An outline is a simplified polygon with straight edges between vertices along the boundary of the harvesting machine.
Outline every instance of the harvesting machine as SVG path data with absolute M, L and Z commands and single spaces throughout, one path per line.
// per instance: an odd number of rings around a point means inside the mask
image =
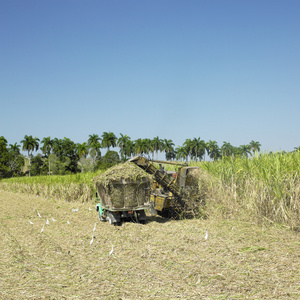
M 170 217 L 174 212 L 178 212 L 185 206 L 185 200 L 183 195 L 188 195 L 187 191 L 198 189 L 197 180 L 193 180 L 193 170 L 200 169 L 197 167 L 190 167 L 186 164 L 164 161 L 153 160 L 151 161 L 141 156 L 135 156 L 127 161 L 136 165 L 154 178 L 152 186 L 150 186 L 150 181 L 145 177 L 135 181 L 122 179 L 111 181 L 110 186 L 105 188 L 103 184 L 96 184 L 97 188 L 97 193 L 100 197 L 96 209 L 99 213 L 99 217 L 102 222 L 108 220 L 110 224 L 119 225 L 125 220 L 132 219 L 140 223 L 145 223 L 146 219 L 145 209 L 154 208 L 159 215 Z M 178 171 L 176 172 L 165 171 L 161 164 L 171 164 L 179 166 Z M 159 163 L 159 170 L 154 166 L 153 162 Z

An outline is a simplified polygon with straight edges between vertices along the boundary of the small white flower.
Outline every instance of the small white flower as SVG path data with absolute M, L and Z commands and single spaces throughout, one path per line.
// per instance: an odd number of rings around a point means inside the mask
M 93 229 L 93 232 L 95 232 L 96 228 L 96 222 Z
M 41 231 L 41 234 L 44 230 L 44 224 Z
M 90 242 L 90 246 L 92 244 L 94 240 L 94 236 L 92 236 L 92 240 Z
M 89 211 L 91 211 L 92 210 L 89 206 Z
M 47 226 L 48 225 L 50 225 L 50 223 L 48 219 L 46 221 Z
M 38 216 L 41 218 L 42 218 L 39 212 L 37 211 Z
M 68 224 L 70 225 L 70 222 L 68 220 L 67 223 Z
M 52 221 L 55 222 L 57 221 L 52 217 Z
M 34 224 L 29 218 L 29 221 L 31 225 Z
M 74 212 L 78 211 L 78 207 L 77 209 L 72 209 L 72 212 Z
M 205 240 L 209 239 L 208 238 L 208 231 L 206 230 L 205 236 Z

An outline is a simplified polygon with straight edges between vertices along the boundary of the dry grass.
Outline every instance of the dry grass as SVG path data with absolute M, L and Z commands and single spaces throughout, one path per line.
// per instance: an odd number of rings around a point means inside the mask
M 251 223 L 213 218 L 206 220 L 168 220 L 158 217 L 149 217 L 149 222 L 145 225 L 126 223 L 119 227 L 99 222 L 92 203 L 72 203 L 28 195 L 0 191 L 0 298 L 5 299 L 186 299 L 300 299 L 300 234 L 278 226 L 262 227 Z M 208 239 L 203 238 L 208 230 Z M 96 222 L 96 232 L 92 231 Z M 94 233 L 94 242 L 90 243 Z M 113 245 L 113 254 L 109 255 Z M 50 225 L 45 225 L 48 218 Z M 79 210 L 73 212 L 74 207 Z M 29 219 L 35 224 L 30 224 Z

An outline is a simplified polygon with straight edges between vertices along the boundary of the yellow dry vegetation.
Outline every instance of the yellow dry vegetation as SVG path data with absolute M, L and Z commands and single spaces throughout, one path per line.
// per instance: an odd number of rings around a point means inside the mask
M 189 220 L 170 220 L 159 217 L 149 217 L 147 224 L 125 223 L 119 228 L 100 222 L 92 202 L 80 203 L 9 192 L 0 190 L 0 299 L 7 299 L 300 299 L 300 234 L 278 226 L 266 227 L 236 220 L 225 220 L 216 216 L 206 220 L 195 219 Z

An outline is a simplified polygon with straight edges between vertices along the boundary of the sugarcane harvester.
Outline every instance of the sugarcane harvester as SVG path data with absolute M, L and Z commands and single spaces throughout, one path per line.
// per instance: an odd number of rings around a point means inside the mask
M 193 180 L 193 171 L 197 171 L 198 167 L 190 167 L 184 164 L 162 161 L 149 161 L 145 157 L 137 156 L 122 164 L 117 165 L 107 170 L 103 173 L 93 178 L 97 189 L 96 196 L 97 203 L 96 207 L 101 221 L 107 221 L 111 224 L 116 225 L 121 225 L 123 221 L 132 220 L 141 223 L 146 223 L 146 215 L 145 210 L 149 209 L 154 210 L 159 214 L 166 217 L 176 217 L 186 210 L 186 200 L 196 191 L 197 196 L 198 180 Z M 165 171 L 161 164 L 173 164 L 179 166 L 178 172 L 169 172 Z M 160 163 L 160 168 L 158 169 L 154 166 L 153 162 Z
M 191 167 L 181 163 L 155 160 L 149 161 L 145 157 L 137 156 L 127 160 L 135 164 L 154 177 L 154 182 L 150 196 L 151 202 L 155 210 L 160 214 L 164 216 L 171 216 L 180 212 L 185 205 L 185 201 L 184 199 L 187 195 L 191 195 L 191 190 L 194 196 L 198 189 L 198 180 L 191 180 L 194 171 L 199 170 L 199 167 Z M 161 164 L 171 164 L 179 166 L 179 170 L 176 172 L 166 172 L 161 166 Z M 153 164 L 153 162 L 160 164 L 160 169 L 157 169 Z

